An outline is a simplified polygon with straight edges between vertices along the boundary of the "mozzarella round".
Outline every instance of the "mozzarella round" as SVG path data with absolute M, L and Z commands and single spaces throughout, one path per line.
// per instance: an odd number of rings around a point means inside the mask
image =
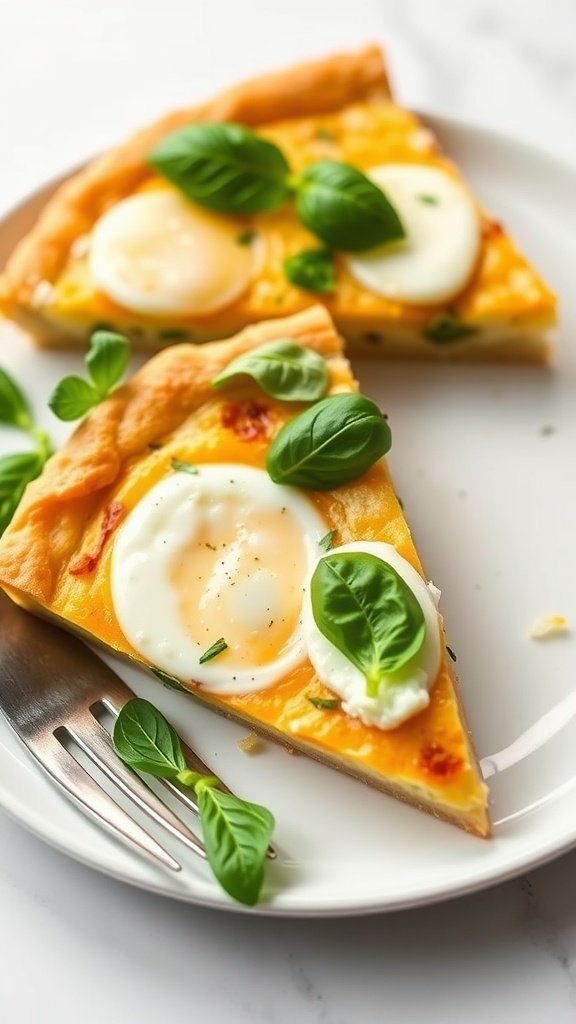
M 260 243 L 240 245 L 237 238 L 243 227 L 237 221 L 200 209 L 171 188 L 142 192 L 121 201 L 109 209 L 97 222 L 92 233 L 89 252 L 89 268 L 94 285 L 116 303 L 137 313 L 160 316 L 206 314 L 226 306 L 235 300 L 246 290 L 253 276 Z
M 329 530 L 326 523 L 303 493 L 273 483 L 265 471 L 243 465 L 214 464 L 197 466 L 197 473 L 176 472 L 155 485 L 131 512 L 115 537 L 111 565 L 111 592 L 116 618 L 129 643 L 148 663 L 185 682 L 195 682 L 211 692 L 240 694 L 263 689 L 284 677 L 306 657 L 301 620 L 303 588 L 319 552 L 318 540 Z M 223 636 L 228 649 L 201 665 L 200 656 Z
M 392 566 L 412 591 L 423 611 L 426 628 L 425 639 L 419 652 L 398 672 L 385 676 L 376 697 L 367 696 L 365 675 L 319 631 L 313 616 L 309 578 L 304 599 L 303 613 L 304 635 L 308 656 L 320 680 L 341 697 L 344 712 L 361 720 L 364 724 L 378 727 L 384 730 L 393 729 L 428 706 L 430 690 L 438 674 L 441 660 L 441 642 L 439 617 L 437 608 L 440 592 L 431 583 L 427 584 L 410 563 L 401 556 L 392 545 L 381 542 L 356 541 L 333 548 L 328 554 L 351 552 L 371 554 Z
M 345 257 L 350 273 L 366 289 L 385 298 L 415 304 L 433 304 L 449 300 L 462 291 L 474 270 L 481 243 L 481 225 L 479 211 L 472 197 L 462 183 L 440 168 L 414 164 L 388 164 L 372 168 L 367 174 L 384 192 L 398 212 L 406 233 L 406 239 L 394 245 L 383 245 L 364 252 L 349 254 Z

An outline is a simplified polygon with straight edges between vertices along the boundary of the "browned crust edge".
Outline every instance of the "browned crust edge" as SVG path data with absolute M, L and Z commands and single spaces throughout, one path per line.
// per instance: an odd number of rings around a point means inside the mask
M 147 156 L 160 139 L 173 130 L 195 121 L 236 120 L 252 126 L 286 118 L 334 111 L 347 104 L 375 94 L 388 97 L 390 91 L 381 50 L 375 45 L 370 45 L 357 52 L 336 54 L 328 58 L 300 64 L 285 70 L 263 75 L 230 88 L 210 101 L 166 115 L 119 146 L 92 162 L 63 185 L 48 202 L 32 231 L 18 244 L 7 264 L 0 285 L 0 307 L 5 314 L 31 331 L 43 331 L 44 317 L 32 308 L 34 290 L 40 281 L 54 282 L 61 270 L 73 241 L 90 230 L 94 222 L 106 208 L 136 189 L 148 172 Z

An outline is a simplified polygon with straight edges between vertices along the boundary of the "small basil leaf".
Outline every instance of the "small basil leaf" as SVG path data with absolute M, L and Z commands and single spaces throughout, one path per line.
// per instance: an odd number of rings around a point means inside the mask
M 130 345 L 128 339 L 121 335 L 113 332 L 98 330 L 92 334 L 90 348 L 86 356 L 85 361 L 91 379 L 96 389 L 104 396 L 116 385 L 125 372 L 130 358 Z
M 101 396 L 98 390 L 85 379 L 75 376 L 64 377 L 56 386 L 48 399 L 48 406 L 57 417 L 64 421 L 71 421 L 81 418 L 101 400 Z
M 28 432 L 33 426 L 33 419 L 26 398 L 18 385 L 4 369 L 0 368 L 0 423 L 16 427 Z
M 223 636 L 213 643 L 199 658 L 199 664 L 203 664 L 211 660 L 228 649 L 228 645 Z
M 289 401 L 315 401 L 326 392 L 329 379 L 326 361 L 314 351 L 299 345 L 288 339 L 282 339 L 261 346 L 237 358 L 220 374 L 212 382 L 212 386 L 218 388 L 243 375 L 251 376 L 265 393 L 277 399 Z
M 438 315 L 428 322 L 424 328 L 424 334 L 427 339 L 437 344 L 449 344 L 463 339 L 477 333 L 477 328 L 461 320 L 455 312 L 447 311 Z
M 305 250 L 284 260 L 284 272 L 290 282 L 306 290 L 324 293 L 329 293 L 333 291 L 335 286 L 335 269 L 331 253 L 325 249 Z
M 204 842 L 209 863 L 216 877 L 226 892 L 243 904 L 254 905 L 257 901 L 263 884 L 266 853 L 274 826 L 274 818 L 267 809 L 259 805 L 241 800 L 210 785 L 199 783 L 196 788 Z
M 306 168 L 296 181 L 296 206 L 299 217 L 306 227 L 332 249 L 353 251 L 367 249 L 381 244 L 399 240 L 405 237 L 405 231 L 397 213 L 381 189 L 356 168 L 348 164 L 328 160 L 315 163 Z
M 116 753 L 124 763 L 135 769 L 146 772 L 160 778 L 174 778 L 187 767 L 178 735 L 161 713 L 149 702 L 141 698 L 135 698 L 127 702 L 121 710 L 115 724 L 112 736 L 113 745 Z
M 21 495 L 28 483 L 39 475 L 45 462 L 38 452 L 27 452 L 3 456 L 0 460 L 0 501 L 10 498 L 17 494 Z
M 276 208 L 285 200 L 289 193 L 288 185 L 289 167 L 280 149 L 274 144 L 239 124 L 231 123 L 205 123 L 188 126 L 167 136 L 150 155 L 149 161 L 158 173 L 169 180 L 190 199 L 202 206 L 225 213 L 255 213 Z
M 330 554 L 320 560 L 314 572 L 311 583 L 311 596 L 313 616 L 320 632 L 366 676 L 368 696 L 377 697 L 383 677 L 398 671 L 418 653 L 424 643 L 426 628 L 424 616 L 420 605 L 412 591 L 392 566 L 371 554 L 358 552 Z
M 339 394 L 322 400 L 287 423 L 279 432 L 269 448 L 266 465 L 273 482 L 319 490 L 327 490 L 358 478 L 389 450 L 391 442 L 390 430 L 378 407 L 365 396 L 354 394 Z

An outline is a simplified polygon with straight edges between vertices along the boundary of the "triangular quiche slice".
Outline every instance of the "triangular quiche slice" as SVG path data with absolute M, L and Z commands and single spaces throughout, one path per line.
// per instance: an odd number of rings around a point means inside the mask
M 155 355 L 133 378 L 92 411 L 28 489 L 0 544 L 0 584 L 15 601 L 185 687 L 194 698 L 274 739 L 480 836 L 488 835 L 487 788 L 482 781 L 459 699 L 434 590 L 423 578 L 421 564 L 379 446 L 386 422 L 371 401 L 359 395 L 339 338 L 326 311 L 320 305 L 283 320 L 260 323 L 227 340 L 199 346 L 180 344 Z M 266 353 L 291 339 L 325 375 L 325 397 L 311 404 L 271 397 L 253 375 L 231 374 L 230 365 L 242 356 Z M 336 443 L 346 483 L 327 487 L 325 475 L 297 487 L 273 481 L 286 456 L 308 472 L 325 473 L 324 461 L 310 468 L 301 440 L 279 448 L 279 438 L 314 416 L 316 432 L 327 407 L 339 411 L 338 432 L 348 423 L 354 436 L 342 432 Z M 388 658 L 370 691 L 365 673 L 354 664 L 366 638 L 358 614 L 360 607 Z M 327 570 L 346 576 L 357 604 L 343 613 L 340 577 L 321 579 Z M 348 653 L 329 631 L 339 625 L 346 632 L 355 616 Z
M 55 192 L 35 226 L 19 245 L 5 268 L 0 303 L 6 314 L 29 329 L 43 345 L 83 344 L 94 327 L 105 325 L 129 335 L 135 344 L 154 350 L 178 340 L 200 342 L 229 335 L 254 322 L 289 315 L 322 300 L 353 350 L 390 357 L 544 361 L 550 352 L 544 334 L 555 322 L 555 298 L 500 224 L 482 209 L 430 129 L 393 99 L 380 49 L 372 45 L 358 52 L 334 56 L 247 81 L 204 104 L 169 115 L 83 169 Z M 361 171 L 386 194 L 403 226 L 404 238 L 375 248 L 361 232 L 326 248 L 290 199 L 254 214 L 236 215 L 201 207 L 170 180 L 185 180 L 196 157 L 181 141 L 167 143 L 174 157 L 151 163 L 157 150 L 184 129 L 216 122 L 243 124 L 278 148 L 293 178 L 323 162 L 320 186 L 326 184 L 327 164 L 347 164 Z M 235 200 L 247 183 L 240 175 L 228 182 L 229 165 L 219 167 L 222 146 L 213 155 L 209 138 L 196 138 L 204 156 L 193 196 L 217 207 L 228 184 Z M 257 154 L 273 194 L 283 169 L 277 156 Z M 340 177 L 336 184 L 343 198 L 351 197 L 355 187 Z M 322 236 L 332 240 L 334 224 L 332 207 Z M 240 174 L 230 150 L 239 139 L 227 138 L 227 158 Z M 353 201 L 345 213 L 354 221 Z

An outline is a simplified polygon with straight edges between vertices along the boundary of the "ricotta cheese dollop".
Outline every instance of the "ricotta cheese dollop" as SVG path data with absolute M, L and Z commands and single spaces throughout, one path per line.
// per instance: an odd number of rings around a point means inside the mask
M 367 696 L 366 678 L 363 673 L 321 633 L 316 624 L 313 615 L 309 580 L 304 598 L 304 635 L 308 656 L 319 679 L 341 698 L 343 711 L 369 725 L 373 725 L 385 730 L 392 729 L 428 706 L 430 690 L 438 674 L 441 660 L 441 646 L 440 625 L 437 605 L 440 593 L 431 583 L 427 584 L 409 562 L 400 555 L 393 546 L 382 542 L 357 541 L 332 548 L 329 555 L 347 552 L 368 553 L 390 564 L 410 588 L 422 608 L 426 626 L 425 640 L 420 650 L 399 672 L 384 677 L 377 697 Z

